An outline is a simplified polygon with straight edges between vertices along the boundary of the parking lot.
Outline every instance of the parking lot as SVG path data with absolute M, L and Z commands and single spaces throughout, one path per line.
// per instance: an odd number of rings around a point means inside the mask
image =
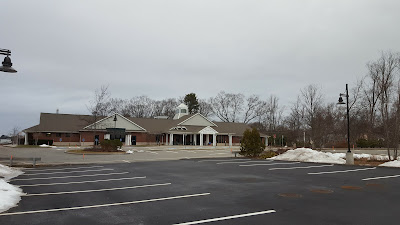
M 227 224 L 398 224 L 398 201 L 400 197 L 400 170 L 393 168 L 380 168 L 265 160 L 253 160 L 242 158 L 204 158 L 149 162 L 130 162 L 115 164 L 99 164 L 26 169 L 24 174 L 12 180 L 11 183 L 18 185 L 27 193 L 18 206 L 0 215 L 0 224 L 200 224 L 204 223 Z

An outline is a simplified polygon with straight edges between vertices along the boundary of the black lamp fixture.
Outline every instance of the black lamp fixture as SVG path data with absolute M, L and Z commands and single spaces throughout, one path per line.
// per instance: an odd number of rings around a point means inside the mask
M 0 66 L 0 71 L 12 73 L 16 73 L 17 72 L 13 67 L 12 69 L 12 65 L 11 58 L 9 56 L 11 55 L 11 51 L 6 49 L 0 49 L 0 54 L 2 55 L 6 55 L 3 62 L 2 61 L 2 66 Z
M 115 122 L 115 127 L 113 128 L 116 128 L 117 117 L 115 113 L 113 121 Z

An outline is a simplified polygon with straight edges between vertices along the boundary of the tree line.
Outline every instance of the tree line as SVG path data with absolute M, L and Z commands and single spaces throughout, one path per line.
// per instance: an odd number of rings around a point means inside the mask
M 147 96 L 135 96 L 129 99 L 112 98 L 108 90 L 108 86 L 103 86 L 95 92 L 95 98 L 89 103 L 88 108 L 93 115 L 100 116 L 105 116 L 116 112 L 128 117 L 151 118 L 157 116 L 166 116 L 172 118 L 178 105 L 183 102 L 188 105 L 190 113 L 199 112 L 205 116 L 225 122 L 236 122 L 245 123 L 257 128 L 261 132 L 272 136 L 274 133 L 279 139 L 275 142 L 287 145 L 307 146 L 315 148 L 346 147 L 347 138 L 346 109 L 333 102 L 326 102 L 321 87 L 316 84 L 309 84 L 301 89 L 296 99 L 288 106 L 279 105 L 279 97 L 272 95 L 265 98 L 255 95 L 246 95 L 242 93 L 229 93 L 221 90 L 216 96 L 206 99 L 198 99 L 195 93 L 190 93 L 182 97 L 157 100 L 152 99 Z M 381 52 L 380 57 L 367 63 L 365 76 L 357 79 L 351 86 L 349 93 L 350 121 L 350 136 L 352 145 L 360 145 L 360 147 L 386 147 L 397 151 L 400 137 L 400 54 L 396 52 Z

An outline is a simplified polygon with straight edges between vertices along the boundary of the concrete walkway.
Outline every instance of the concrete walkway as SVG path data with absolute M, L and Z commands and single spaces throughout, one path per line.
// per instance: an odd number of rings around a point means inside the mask
M 21 157 L 25 158 L 40 157 L 41 161 L 36 164 L 39 165 L 54 165 L 100 163 L 127 163 L 145 161 L 155 161 L 174 160 L 196 158 L 234 157 L 230 147 L 222 146 L 213 147 L 211 146 L 157 146 L 139 147 L 133 146 L 123 147 L 123 150 L 127 151 L 129 150 L 133 152 L 132 154 L 126 154 L 92 155 L 70 154 L 64 153 L 68 150 L 75 149 L 82 149 L 79 147 L 58 147 L 56 146 L 48 148 L 16 148 L 0 146 L 0 157 L 11 157 L 16 158 Z M 14 162 L 20 165 L 32 165 L 32 162 L 26 161 L 28 162 Z M 9 165 L 10 161 L 8 160 L 1 160 L 1 164 Z M 231 149 L 235 151 L 239 150 L 239 146 L 236 146 Z

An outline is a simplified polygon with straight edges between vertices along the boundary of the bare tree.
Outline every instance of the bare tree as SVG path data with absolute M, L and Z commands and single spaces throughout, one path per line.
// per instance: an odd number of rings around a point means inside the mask
M 108 89 L 108 86 L 103 85 L 99 88 L 101 89 L 96 89 L 95 92 L 94 98 L 90 101 L 88 107 L 87 105 L 87 109 L 91 112 L 93 120 L 91 121 L 86 121 L 93 124 L 94 124 L 94 136 L 96 136 L 96 132 L 97 128 L 96 127 L 96 123 L 99 118 L 99 117 L 106 116 L 108 111 L 109 106 L 109 102 L 108 101 L 111 95 Z M 95 139 L 95 145 L 98 144 Z
M 12 140 L 12 144 L 14 145 L 18 145 L 19 143 L 19 134 L 21 130 L 20 129 L 18 126 L 14 126 L 10 133 L 11 138 Z
M 108 101 L 111 95 L 108 89 L 108 85 L 102 85 L 100 88 L 95 90 L 94 98 L 93 99 L 89 101 L 89 106 L 88 104 L 87 108 L 89 111 L 95 118 L 99 116 L 106 116 L 108 112 L 109 107 L 109 103 Z
M 199 99 L 199 113 L 207 117 L 211 116 L 213 113 L 213 109 L 211 104 L 211 100 Z
M 243 123 L 247 123 L 246 124 L 250 122 L 256 118 L 261 116 L 263 108 L 266 105 L 260 100 L 259 96 L 255 95 L 250 95 L 246 100 L 246 104 L 244 114 Z
M 315 118 L 317 111 L 321 106 L 322 102 L 322 95 L 320 91 L 320 88 L 315 85 L 312 84 L 305 87 L 305 88 L 301 90 L 301 96 L 302 102 L 305 112 L 304 116 L 305 122 L 306 125 L 310 128 L 311 134 L 311 142 L 313 142 L 315 131 L 314 129 L 316 124 L 315 123 Z
M 131 98 L 127 104 L 127 110 L 130 116 L 138 118 L 150 118 L 154 115 L 153 111 L 154 107 L 154 103 L 155 101 L 146 96 L 137 96 L 139 97 L 135 97 Z
M 128 116 L 128 114 L 126 111 L 127 104 L 127 100 L 125 100 L 117 98 L 112 98 L 108 101 L 107 114 L 108 115 L 110 115 L 114 113 L 118 113 L 125 116 Z
M 244 98 L 244 94 L 236 94 L 226 93 L 222 91 L 218 93 L 216 97 L 211 99 L 211 103 L 213 108 L 213 112 L 214 112 L 216 116 L 224 122 L 236 122 L 239 120 L 239 116 L 243 109 Z

